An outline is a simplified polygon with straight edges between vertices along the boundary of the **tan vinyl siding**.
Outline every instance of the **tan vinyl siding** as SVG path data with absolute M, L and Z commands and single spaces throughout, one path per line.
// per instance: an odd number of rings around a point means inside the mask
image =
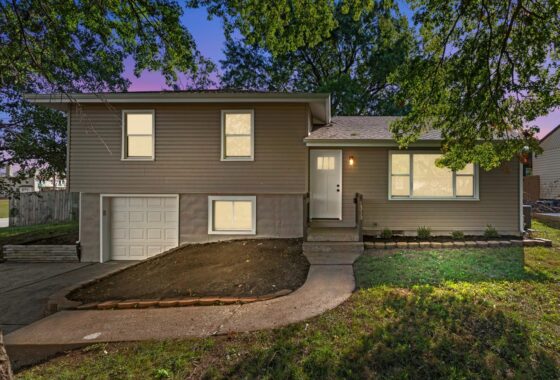
M 556 148 L 551 148 L 545 151 L 540 155 L 533 158 L 533 175 L 538 175 L 540 178 L 540 197 L 544 199 L 549 199 L 560 198 L 560 141 Z
M 464 201 L 455 200 L 435 201 L 411 200 L 388 200 L 388 148 L 344 148 L 343 153 L 343 221 L 337 222 L 321 223 L 325 225 L 338 225 L 353 226 L 355 222 L 355 207 L 353 201 L 356 191 L 364 195 L 364 229 L 374 231 L 378 231 L 386 227 L 395 230 L 400 230 L 411 234 L 415 233 L 418 226 L 428 226 L 436 233 L 446 233 L 457 230 L 475 234 L 483 232 L 487 224 L 491 224 L 504 234 L 519 234 L 519 168 L 517 162 L 507 163 L 500 168 L 487 173 L 480 169 L 479 182 L 480 200 Z M 347 160 L 353 155 L 356 163 L 351 168 Z
M 303 195 L 257 195 L 256 200 L 257 207 L 256 218 L 256 235 L 208 235 L 208 194 L 181 194 L 180 199 L 180 243 L 204 242 L 233 239 L 260 238 L 270 237 L 285 238 L 297 238 L 303 236 Z
M 247 193 L 301 194 L 306 192 L 307 164 L 307 150 L 302 141 L 307 134 L 308 112 L 307 106 L 302 104 L 203 104 L 159 105 L 138 104 L 113 106 L 97 105 L 86 105 L 72 113 L 70 161 L 70 191 L 113 193 L 216 193 L 232 194 Z M 255 109 L 255 160 L 250 162 L 220 162 L 221 146 L 221 128 L 220 115 L 222 109 Z M 155 162 L 121 161 L 122 136 L 121 123 L 122 109 L 155 109 Z

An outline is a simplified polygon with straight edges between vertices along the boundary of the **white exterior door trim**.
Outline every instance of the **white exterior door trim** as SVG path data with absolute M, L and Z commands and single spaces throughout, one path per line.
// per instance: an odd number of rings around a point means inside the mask
M 99 262 L 102 263 L 105 261 L 104 258 L 104 245 L 105 247 L 103 234 L 104 228 L 104 223 L 103 225 L 104 217 L 103 212 L 104 200 L 105 198 L 124 197 L 134 197 L 151 198 L 149 197 L 158 198 L 172 198 L 176 199 L 177 209 L 177 243 L 179 246 L 180 238 L 180 229 L 179 231 L 180 215 L 179 194 L 116 194 L 113 193 L 109 194 L 100 194 L 99 220 L 100 226 L 100 241 L 99 239 L 100 247 L 100 258 Z
M 343 194 L 342 171 L 343 162 L 342 157 L 342 150 L 338 149 L 311 149 L 309 154 L 310 164 L 310 219 L 331 219 L 342 220 L 342 192 Z M 319 178 L 317 164 L 317 159 L 321 154 L 325 155 L 334 156 L 335 160 L 335 168 L 332 172 L 332 177 L 328 179 L 329 184 L 326 186 L 318 183 Z M 327 202 L 334 202 L 332 210 L 326 213 L 322 210 L 319 210 L 316 199 L 318 194 L 327 198 Z

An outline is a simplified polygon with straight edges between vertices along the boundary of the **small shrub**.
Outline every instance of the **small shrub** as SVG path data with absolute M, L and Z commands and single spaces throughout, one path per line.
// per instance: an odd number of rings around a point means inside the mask
M 464 233 L 461 231 L 453 231 L 451 234 L 453 240 L 460 240 L 464 239 Z
M 422 239 L 426 239 L 430 238 L 431 234 L 431 228 L 423 226 L 421 226 L 417 228 L 417 234 L 418 238 Z
M 381 231 L 380 236 L 381 238 L 386 239 L 391 239 L 393 235 L 393 234 L 392 230 L 388 228 L 385 228 Z
M 486 228 L 484 233 L 484 237 L 489 238 L 495 238 L 499 237 L 499 234 L 496 229 L 492 225 L 488 224 Z

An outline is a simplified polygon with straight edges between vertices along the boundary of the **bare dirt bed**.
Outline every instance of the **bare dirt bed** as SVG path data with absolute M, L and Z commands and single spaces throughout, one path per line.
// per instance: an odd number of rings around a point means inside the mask
M 74 245 L 79 239 L 78 232 L 67 233 L 69 234 L 58 235 L 52 236 L 39 239 L 31 240 L 24 243 L 26 245 Z
M 269 294 L 282 289 L 294 290 L 301 286 L 305 281 L 309 267 L 309 263 L 302 253 L 302 241 L 298 239 L 265 239 L 261 240 L 245 240 L 186 246 L 170 253 L 146 261 L 76 290 L 70 294 L 67 298 L 85 303 L 109 300 L 136 299 L 153 299 L 188 296 L 257 296 Z

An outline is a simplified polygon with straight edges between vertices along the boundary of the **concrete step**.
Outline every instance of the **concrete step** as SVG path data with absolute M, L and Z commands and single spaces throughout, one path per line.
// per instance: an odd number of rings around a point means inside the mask
M 363 242 L 355 242 L 351 241 L 341 242 L 336 242 L 328 241 L 330 242 L 314 241 L 308 241 L 303 243 L 303 250 L 304 254 L 311 253 L 356 253 L 361 254 L 364 250 L 364 246 Z
M 355 261 L 362 253 L 338 252 L 306 252 L 305 255 L 311 265 L 352 265 Z
M 359 242 L 359 234 L 357 229 L 355 228 L 338 227 L 334 228 L 320 227 L 309 227 L 307 233 L 307 241 L 314 242 Z

